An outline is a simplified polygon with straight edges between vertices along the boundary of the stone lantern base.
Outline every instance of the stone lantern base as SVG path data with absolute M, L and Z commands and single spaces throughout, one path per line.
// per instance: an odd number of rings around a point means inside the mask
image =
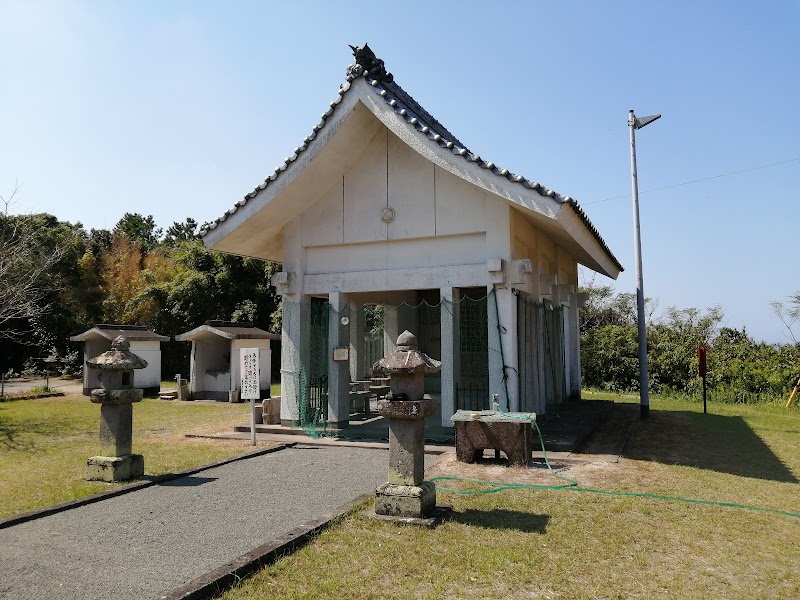
M 87 460 L 86 473 L 86 479 L 96 481 L 115 482 L 127 480 L 143 476 L 144 474 L 144 457 L 136 453 L 115 457 L 97 456 L 91 457 Z
M 435 485 L 428 481 L 422 481 L 417 485 L 400 485 L 389 483 L 383 484 L 376 489 L 375 496 L 375 511 L 376 515 L 422 519 L 433 515 L 436 509 L 436 492 Z

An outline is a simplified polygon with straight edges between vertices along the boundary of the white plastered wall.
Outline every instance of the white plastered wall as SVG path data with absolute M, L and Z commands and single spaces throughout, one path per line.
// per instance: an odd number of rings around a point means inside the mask
M 284 302 L 298 302 L 310 295 L 325 297 L 332 292 L 353 293 L 445 288 L 496 287 L 500 320 L 506 333 L 502 340 L 505 363 L 513 367 L 517 364 L 516 321 L 516 300 L 510 288 L 518 287 L 540 301 L 540 274 L 572 273 L 560 263 L 558 249 L 550 238 L 532 225 L 506 201 L 428 161 L 385 128 L 380 128 L 349 168 L 305 213 L 283 228 L 284 252 L 284 271 L 293 273 L 294 289 L 284 297 Z M 520 258 L 531 259 L 534 271 L 518 284 L 510 282 L 510 261 Z M 487 259 L 504 259 L 506 278 L 502 285 L 490 286 Z M 518 386 L 514 369 L 509 369 L 509 409 L 519 407 Z M 380 218 L 389 208 L 393 214 L 388 224 Z M 542 290 L 551 299 L 553 289 Z M 284 344 L 285 352 L 293 346 Z
M 134 383 L 136 388 L 160 388 L 161 382 L 161 350 L 159 341 L 130 341 L 130 351 L 147 361 L 147 366 L 143 369 L 137 369 L 134 374 Z
M 230 354 L 230 341 L 222 338 L 211 338 L 207 339 L 196 339 L 192 341 L 191 373 L 190 377 L 193 394 L 197 395 L 207 391 L 219 394 L 218 399 L 222 399 L 222 394 L 227 395 L 231 388 L 230 365 L 230 358 L 226 355 Z
M 130 351 L 147 361 L 148 366 L 143 369 L 137 369 L 134 374 L 134 385 L 138 388 L 160 388 L 161 380 L 161 358 L 160 341 L 130 341 Z M 84 361 L 95 357 L 111 349 L 112 342 L 103 338 L 86 340 L 84 351 Z M 99 370 L 84 366 L 84 390 L 89 391 L 100 387 Z

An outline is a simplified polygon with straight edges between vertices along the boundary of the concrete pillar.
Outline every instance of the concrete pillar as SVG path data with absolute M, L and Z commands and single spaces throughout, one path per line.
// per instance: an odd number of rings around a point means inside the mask
M 191 347 L 190 366 L 189 375 L 189 381 L 194 395 L 199 389 L 200 380 L 198 379 L 199 375 L 197 367 L 197 359 L 199 340 L 191 340 Z
M 566 354 L 568 365 L 568 385 L 567 389 L 568 397 L 576 399 L 580 397 L 581 385 L 580 343 L 577 294 L 574 293 L 569 295 L 569 305 L 566 309 L 565 318 L 565 326 Z
M 398 307 L 384 306 L 384 356 L 390 355 L 397 349 L 396 345 L 396 341 L 399 335 L 402 331 L 399 327 L 399 320 Z
M 239 367 L 240 355 L 240 348 L 236 341 L 237 340 L 230 340 L 227 344 L 227 353 L 229 357 L 229 385 L 228 383 L 229 392 L 236 392 L 236 396 L 241 402 L 241 392 L 240 387 L 241 385 Z
M 351 381 L 361 380 L 365 377 L 367 369 L 366 360 L 365 335 L 365 316 L 363 307 L 354 302 L 349 302 L 350 309 L 349 313 L 350 325 L 350 375 Z
M 346 427 L 349 422 L 350 408 L 350 361 L 333 361 L 334 348 L 350 348 L 350 314 L 347 294 L 339 292 L 329 292 L 329 302 L 331 312 L 329 322 L 328 415 L 328 424 L 333 427 Z M 347 323 L 343 324 L 341 319 L 347 315 Z
M 281 424 L 289 426 L 296 425 L 299 420 L 299 404 L 301 391 L 300 384 L 300 371 L 303 370 L 308 379 L 310 366 L 310 297 L 304 296 L 296 296 L 290 300 L 284 295 L 282 307 L 282 343 L 281 366 Z
M 571 348 L 572 338 L 569 324 L 570 314 L 570 309 L 566 298 L 562 294 L 562 300 L 561 304 L 563 313 L 561 337 L 562 336 L 564 350 L 563 354 L 564 358 L 563 370 L 564 374 L 564 382 L 565 394 L 568 399 L 571 395 Z
M 514 412 L 519 411 L 519 384 L 517 332 L 517 298 L 512 292 L 510 287 L 499 287 L 494 289 L 495 299 L 490 296 L 487 301 L 487 313 L 489 324 L 489 358 L 490 362 L 489 377 L 490 394 L 500 394 L 502 409 Z M 503 400 L 507 388 L 508 394 L 508 400 L 507 405 Z M 500 363 L 501 355 L 504 362 L 505 370 Z M 508 378 L 503 382 L 503 370 Z
M 460 326 L 459 311 L 460 289 L 447 287 L 440 290 L 441 304 L 441 346 L 442 350 L 441 359 L 441 398 L 440 402 L 441 422 L 442 427 L 453 427 L 450 417 L 455 413 L 456 387 L 460 373 Z
M 565 393 L 564 346 L 565 341 L 563 334 L 563 312 L 561 313 L 562 321 L 557 320 L 559 316 L 557 312 L 561 305 L 556 303 L 554 313 L 551 317 L 552 318 L 551 325 L 555 333 L 555 337 L 553 350 L 554 368 L 554 396 L 553 401 L 559 404 L 563 402 Z

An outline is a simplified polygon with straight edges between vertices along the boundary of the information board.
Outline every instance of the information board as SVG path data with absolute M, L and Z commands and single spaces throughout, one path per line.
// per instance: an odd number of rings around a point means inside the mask
M 256 400 L 260 398 L 260 377 L 259 348 L 242 348 L 240 351 L 240 395 L 241 399 L 251 399 Z

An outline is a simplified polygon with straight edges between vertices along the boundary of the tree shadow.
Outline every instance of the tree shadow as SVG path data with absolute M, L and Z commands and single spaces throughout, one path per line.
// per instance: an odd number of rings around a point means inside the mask
M 688 411 L 665 411 L 651 410 L 649 418 L 643 421 L 638 418 L 639 405 L 619 405 L 610 419 L 615 423 L 617 432 L 622 435 L 630 432 L 621 454 L 626 458 L 693 467 L 744 477 L 781 482 L 798 483 L 798 479 L 787 466 L 751 428 L 742 417 L 699 413 Z
M 9 450 L 28 451 L 34 448 L 34 443 L 30 440 L 25 440 L 21 441 L 17 437 L 18 434 L 23 432 L 23 428 L 20 424 L 16 424 L 10 421 L 3 415 L 4 407 L 0 404 L 0 447 Z M 46 424 L 40 424 L 29 426 L 24 429 L 25 433 L 47 433 Z
M 452 521 L 480 528 L 506 530 L 515 530 L 527 533 L 533 533 L 544 534 L 551 516 L 544 514 L 535 514 L 518 511 L 502 509 L 484 510 L 468 509 L 463 511 L 453 513 L 451 517 Z

